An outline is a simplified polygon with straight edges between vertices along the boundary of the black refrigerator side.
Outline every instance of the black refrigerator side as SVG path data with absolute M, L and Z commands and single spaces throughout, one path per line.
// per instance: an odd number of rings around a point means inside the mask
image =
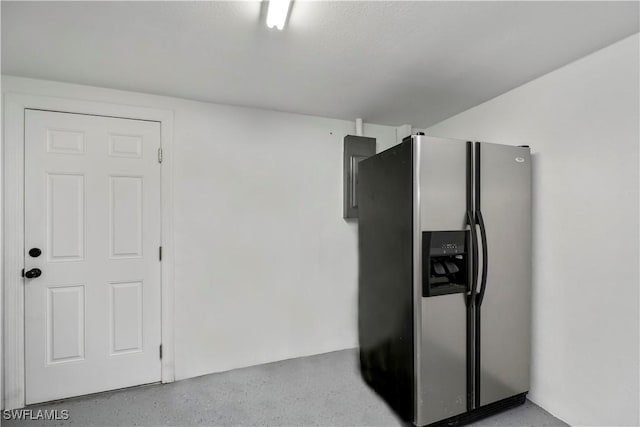
M 384 399 L 404 421 L 414 421 L 414 377 L 413 273 L 413 188 L 412 142 L 408 141 L 362 161 L 359 165 L 358 190 L 359 217 L 358 222 L 359 277 L 358 298 L 358 326 L 360 351 L 359 356 L 361 374 L 366 383 Z

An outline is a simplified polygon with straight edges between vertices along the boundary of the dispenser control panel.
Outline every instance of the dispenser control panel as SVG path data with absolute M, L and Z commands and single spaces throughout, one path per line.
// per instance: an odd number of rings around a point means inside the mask
M 458 231 L 426 231 L 422 233 L 422 279 L 423 297 L 429 297 L 457 293 L 465 293 L 469 288 L 469 231 L 462 230 Z

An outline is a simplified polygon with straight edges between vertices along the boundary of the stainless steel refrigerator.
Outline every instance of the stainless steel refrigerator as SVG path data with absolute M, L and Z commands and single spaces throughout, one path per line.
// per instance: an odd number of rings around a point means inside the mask
M 522 403 L 529 389 L 531 293 L 531 159 L 529 147 L 465 141 L 431 137 L 419 134 L 407 138 L 400 144 L 360 162 L 358 179 L 359 253 L 359 313 L 360 367 L 363 378 L 402 418 L 419 426 L 462 424 Z

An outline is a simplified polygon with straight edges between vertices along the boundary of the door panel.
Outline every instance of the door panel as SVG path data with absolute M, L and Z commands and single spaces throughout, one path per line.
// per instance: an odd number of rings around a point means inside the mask
M 55 363 L 84 359 L 85 344 L 84 340 L 85 334 L 85 288 L 83 284 L 74 286 L 61 286 L 48 289 L 46 314 L 48 314 L 46 321 L 48 325 L 46 340 L 48 363 Z
M 160 335 L 160 264 L 158 258 L 160 239 L 160 166 L 157 162 L 156 151 L 160 145 L 160 124 L 153 122 L 31 110 L 27 110 L 25 116 L 25 269 L 39 268 L 42 272 L 41 277 L 25 279 L 25 348 L 26 404 L 34 403 L 159 381 L 161 372 L 159 355 Z M 42 248 L 41 256 L 33 257 L 28 253 L 31 248 Z
M 49 262 L 62 262 L 75 260 L 79 261 L 84 258 L 84 232 L 85 228 L 84 221 L 84 175 L 78 174 L 47 173 L 47 191 L 46 195 L 47 201 L 46 211 L 47 221 L 47 256 Z
M 529 148 L 479 143 L 480 177 L 480 199 L 476 203 L 483 216 L 486 229 L 488 261 L 486 289 L 480 311 L 480 404 L 485 405 L 527 391 L 529 387 L 531 304 L 530 294 L 531 280 L 531 161 Z
M 466 412 L 466 307 L 463 293 L 420 298 L 416 314 L 416 329 L 419 335 L 416 358 L 417 364 L 417 411 L 416 424 L 423 425 Z M 426 231 L 464 230 L 467 205 L 466 188 L 467 173 L 466 154 L 466 142 L 462 141 L 424 136 L 415 136 L 418 184 L 416 198 L 419 204 L 418 230 Z M 421 269 L 422 252 L 420 248 L 413 262 Z M 421 284 L 418 280 L 415 295 L 422 295 Z M 418 270 L 416 278 L 422 277 L 422 272 Z M 422 238 L 421 231 L 415 238 Z M 422 248 L 420 243 L 415 247 Z
M 142 176 L 109 176 L 109 226 L 110 258 L 131 258 L 142 257 Z
M 132 282 L 128 283 L 113 283 L 109 284 L 110 288 L 109 310 L 110 340 L 110 355 L 121 354 L 127 352 L 138 352 L 143 350 L 142 339 L 143 320 L 142 317 L 143 308 L 142 293 L 142 282 Z

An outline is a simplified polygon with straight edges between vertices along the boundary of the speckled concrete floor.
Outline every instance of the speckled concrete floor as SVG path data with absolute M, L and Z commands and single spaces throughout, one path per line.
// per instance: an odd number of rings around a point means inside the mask
M 29 406 L 35 412 L 40 409 L 68 409 L 70 418 L 65 421 L 2 421 L 2 426 L 51 426 L 56 425 L 89 426 L 237 426 L 398 426 L 402 425 L 385 404 L 362 381 L 357 370 L 357 350 L 345 350 L 309 357 L 294 359 L 204 376 L 162 385 L 151 385 L 75 398 L 48 404 Z M 562 422 L 528 400 L 524 405 L 473 424 L 475 426 L 566 426 Z

